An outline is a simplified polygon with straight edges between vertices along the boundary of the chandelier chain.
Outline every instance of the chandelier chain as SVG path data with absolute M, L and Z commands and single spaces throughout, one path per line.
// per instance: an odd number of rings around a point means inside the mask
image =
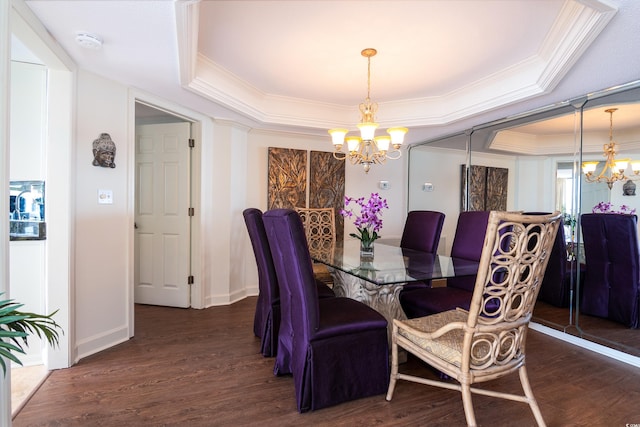
M 610 122 L 609 137 L 609 141 L 612 142 L 613 142 L 613 117 L 613 112 L 617 110 L 618 109 L 609 109 L 605 111 L 610 113 Z
M 370 91 L 371 83 L 370 85 L 371 77 L 371 58 L 369 55 L 367 58 L 368 63 L 367 74 L 367 96 L 366 100 L 368 104 L 370 101 Z

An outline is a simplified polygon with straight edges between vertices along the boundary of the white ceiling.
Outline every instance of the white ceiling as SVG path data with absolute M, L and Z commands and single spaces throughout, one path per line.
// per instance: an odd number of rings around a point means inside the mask
M 378 119 L 382 126 L 401 125 L 409 126 L 408 143 L 417 142 L 640 78 L 640 2 L 631 0 L 452 0 L 340 1 L 336 0 L 146 1 L 97 1 L 25 0 L 28 6 L 79 67 L 217 118 L 235 120 L 249 126 L 326 135 L 327 127 L 354 127 L 359 118 L 357 105 L 366 95 L 367 62 L 359 52 L 371 46 L 379 51 L 371 61 L 371 98 L 380 104 Z M 81 48 L 75 41 L 76 32 L 91 32 L 101 37 L 104 45 L 98 51 Z

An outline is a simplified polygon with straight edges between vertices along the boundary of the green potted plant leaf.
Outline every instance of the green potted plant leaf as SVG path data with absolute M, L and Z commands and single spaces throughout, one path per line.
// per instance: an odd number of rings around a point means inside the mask
M 15 353 L 25 354 L 25 348 L 28 344 L 27 339 L 29 335 L 35 334 L 40 338 L 46 338 L 49 344 L 55 347 L 59 342 L 59 335 L 62 329 L 52 318 L 57 312 L 57 310 L 48 315 L 42 315 L 34 313 L 24 312 L 18 310 L 24 305 L 10 300 L 0 300 L 0 364 L 5 375 L 7 368 L 4 359 L 5 358 L 22 366 L 22 362 L 18 358 Z

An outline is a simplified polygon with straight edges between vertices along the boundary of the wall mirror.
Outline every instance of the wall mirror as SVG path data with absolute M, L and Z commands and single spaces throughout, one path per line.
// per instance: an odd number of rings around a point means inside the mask
M 477 126 L 467 131 L 412 146 L 409 151 L 408 210 L 426 209 L 444 212 L 446 216 L 440 251 L 449 254 L 458 215 L 469 192 L 465 187 L 461 167 L 477 165 L 509 169 L 506 187 L 507 209 L 535 212 L 563 211 L 565 223 L 564 230 L 568 266 L 576 271 L 575 279 L 570 281 L 565 301 L 556 305 L 539 301 L 535 314 L 535 322 L 640 358 L 640 331 L 606 319 L 590 316 L 580 312 L 580 281 L 584 276 L 584 252 L 579 220 L 582 213 L 589 213 L 599 203 L 608 201 L 615 210 L 623 205 L 640 213 L 640 187 L 632 194 L 633 184 L 640 184 L 640 176 L 635 175 L 630 161 L 623 174 L 630 178 L 612 182 L 610 190 L 607 182 L 589 182 L 582 170 L 582 162 L 597 162 L 595 176 L 600 173 L 605 162 L 604 145 L 610 142 L 610 130 L 617 145 L 616 159 L 640 160 L 640 82 L 634 82 L 621 87 L 588 95 L 514 117 Z M 604 110 L 615 109 L 613 116 Z

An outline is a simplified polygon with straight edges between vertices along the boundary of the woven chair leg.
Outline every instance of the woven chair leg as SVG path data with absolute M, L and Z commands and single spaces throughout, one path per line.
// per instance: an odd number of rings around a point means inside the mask
M 545 422 L 543 418 L 539 407 L 533 393 L 528 377 L 527 371 L 524 365 L 518 369 L 521 383 L 526 397 L 527 397 L 529 405 L 532 411 L 537 423 L 541 427 L 546 426 Z
M 393 325 L 391 353 L 391 369 L 389 385 L 388 390 L 386 397 L 386 401 L 391 401 L 394 391 L 397 379 L 398 371 L 398 348 L 396 338 L 397 330 L 397 326 Z
M 467 422 L 468 427 L 476 427 L 476 422 L 475 415 L 473 407 L 472 398 L 471 392 L 469 384 L 461 384 L 461 391 L 465 415 Z

